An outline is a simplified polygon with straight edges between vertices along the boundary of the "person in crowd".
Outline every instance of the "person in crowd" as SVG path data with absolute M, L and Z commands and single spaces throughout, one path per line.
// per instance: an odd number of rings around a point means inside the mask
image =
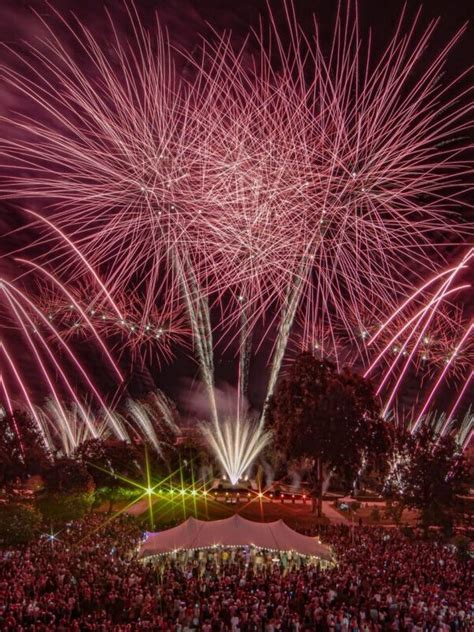
M 26 547 L 0 551 L 0 630 L 11 632 L 89 632 L 130 632 L 143 630 L 171 632 L 455 632 L 474 629 L 474 589 L 472 561 L 460 561 L 452 549 L 440 543 L 407 537 L 399 531 L 368 527 L 329 526 L 320 534 L 324 542 L 333 547 L 339 563 L 328 569 L 306 565 L 296 568 L 284 555 L 282 565 L 264 563 L 264 554 L 257 552 L 258 564 L 249 564 L 249 550 L 227 556 L 223 565 L 216 556 L 195 555 L 182 564 L 171 558 L 161 565 L 137 559 L 141 530 L 132 518 L 124 516 L 104 525 L 102 516 L 93 514 L 68 526 L 54 537 L 46 536 Z

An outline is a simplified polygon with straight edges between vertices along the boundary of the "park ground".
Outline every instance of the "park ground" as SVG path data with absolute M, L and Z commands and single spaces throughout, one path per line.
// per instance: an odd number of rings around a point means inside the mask
M 357 510 L 344 511 L 337 509 L 333 500 L 323 500 L 323 517 L 319 519 L 313 511 L 310 501 L 304 505 L 300 504 L 282 503 L 277 500 L 264 499 L 254 496 L 249 501 L 237 504 L 214 499 L 190 496 L 170 498 L 157 494 L 124 500 L 114 504 L 112 515 L 124 512 L 143 519 L 144 523 L 155 529 L 164 528 L 182 521 L 192 516 L 204 520 L 215 520 L 227 518 L 236 513 L 250 520 L 269 522 L 282 519 L 290 526 L 297 529 L 306 529 L 318 524 L 343 524 L 347 525 L 363 523 L 384 526 L 393 525 L 393 520 L 385 516 L 385 504 L 380 502 L 361 503 Z M 418 517 L 416 512 L 406 511 L 403 517 L 402 524 L 409 526 L 415 525 Z M 105 502 L 98 510 L 107 513 L 110 508 Z

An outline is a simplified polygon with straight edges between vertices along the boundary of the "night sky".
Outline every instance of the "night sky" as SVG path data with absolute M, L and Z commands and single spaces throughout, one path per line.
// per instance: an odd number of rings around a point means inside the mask
M 212 38 L 212 31 L 232 30 L 236 45 L 240 45 L 250 28 L 258 28 L 259 16 L 266 14 L 266 3 L 261 0 L 200 0 L 137 0 L 135 4 L 145 24 L 153 24 L 155 10 L 176 47 L 191 51 L 197 50 L 201 36 Z M 40 1 L 2 0 L 0 8 L 0 37 L 2 42 L 18 50 L 23 49 L 22 41 L 30 42 L 44 37 L 44 29 L 31 9 L 49 20 L 51 11 L 45 3 Z M 411 22 L 419 6 L 419 2 L 411 1 L 406 3 L 392 0 L 360 0 L 359 6 L 362 37 L 372 26 L 374 50 L 378 51 L 390 37 L 403 6 L 407 5 L 407 23 Z M 163 369 L 153 365 L 135 371 L 128 385 L 132 393 L 149 390 L 157 385 L 178 397 L 191 379 L 197 375 L 194 362 L 182 355 L 170 366 Z M 447 0 L 431 0 L 423 6 L 420 22 L 421 28 L 431 19 L 440 17 L 441 21 L 432 42 L 433 48 L 440 46 L 473 15 L 472 3 Z M 127 35 L 129 26 L 122 2 L 118 0 L 102 3 L 95 0 L 53 0 L 52 4 L 66 17 L 71 10 L 100 37 L 105 19 L 102 6 L 109 8 L 116 25 Z M 317 2 L 295 0 L 296 11 L 301 24 L 310 29 L 313 10 L 317 15 L 317 20 L 323 39 L 330 38 L 338 3 L 331 0 Z M 474 39 L 471 26 L 450 55 L 446 69 L 448 75 L 455 75 L 472 63 Z M 25 220 L 13 203 L 3 203 L 0 227 L 4 234 L 24 224 Z M 3 238 L 3 254 L 35 239 L 34 231 L 28 229 L 20 233 L 9 234 Z M 222 383 L 234 380 L 235 363 L 231 356 L 217 361 L 217 375 Z M 0 112 L 17 108 L 18 95 L 14 95 L 0 83 Z M 250 393 L 257 403 L 262 397 L 258 377 L 266 360 L 262 356 L 254 365 L 253 389 Z M 284 13 L 280 1 L 269 2 L 277 22 L 284 22 Z M 13 275 L 12 261 L 7 257 L 2 260 L 2 272 Z M 457 246 L 445 250 L 447 260 L 454 260 L 460 251 Z M 101 375 L 102 386 L 106 391 L 113 384 Z M 95 364 L 89 350 L 83 350 L 91 365 Z M 2 134 L 9 134 L 3 124 Z M 177 66 L 182 63 L 177 53 Z M 3 50 L 0 59 L 8 54 Z M 472 306 L 465 306 L 472 314 Z

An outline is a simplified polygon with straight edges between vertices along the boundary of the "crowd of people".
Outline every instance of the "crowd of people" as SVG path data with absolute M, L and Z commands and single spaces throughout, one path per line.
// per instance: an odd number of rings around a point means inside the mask
M 255 569 L 236 556 L 223 566 L 209 561 L 202 572 L 191 559 L 184 568 L 170 560 L 159 568 L 152 562 L 137 559 L 142 531 L 132 518 L 122 517 L 105 524 L 103 515 L 89 515 L 85 519 L 69 525 L 58 534 L 46 534 L 33 544 L 20 548 L 0 551 L 0 629 L 10 632 L 35 631 L 104 631 L 131 632 L 136 630 L 228 632 L 325 631 L 331 632 L 414 631 L 474 630 L 474 587 L 472 562 L 459 560 L 451 546 L 406 536 L 396 529 L 335 526 L 327 527 L 321 534 L 322 540 L 332 546 L 337 558 L 337 566 L 323 570 L 316 565 L 295 569 L 271 565 Z

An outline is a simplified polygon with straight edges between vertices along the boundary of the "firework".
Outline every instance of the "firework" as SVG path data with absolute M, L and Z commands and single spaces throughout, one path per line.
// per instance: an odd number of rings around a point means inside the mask
M 158 455 L 163 456 L 163 444 L 171 445 L 180 433 L 179 428 L 176 423 L 174 414 L 169 401 L 160 391 L 149 394 L 145 400 L 134 400 L 129 398 L 125 404 L 125 408 L 124 417 L 129 425 L 144 444 L 152 446 Z
M 424 426 L 431 428 L 433 434 L 440 437 L 448 434 L 454 437 L 459 446 L 464 450 L 468 446 L 474 425 L 474 417 L 470 407 L 462 418 L 454 418 L 452 415 L 445 412 L 430 412 L 426 414 L 420 419 L 413 415 L 408 421 L 407 426 L 412 432 L 416 432 L 417 428 Z
M 217 424 L 209 423 L 202 426 L 202 430 L 209 446 L 232 484 L 236 485 L 249 469 L 262 450 L 267 446 L 271 438 L 271 434 L 263 430 L 260 424 L 244 418 L 228 419 Z
M 196 127 L 207 126 L 194 149 L 200 161 L 188 200 L 195 201 L 203 219 L 201 247 L 211 249 L 204 262 L 215 260 L 216 239 L 221 245 L 213 268 L 227 291 L 233 300 L 235 321 L 254 321 L 277 303 L 276 335 L 268 391 L 273 391 L 295 318 L 301 313 L 308 323 L 322 321 L 331 329 L 340 321 L 350 334 L 354 328 L 346 315 L 370 311 L 373 319 L 389 311 L 414 275 L 402 276 L 408 262 L 416 263 L 419 272 L 430 268 L 431 260 L 419 256 L 430 242 L 429 232 L 447 222 L 446 208 L 451 208 L 458 193 L 455 173 L 448 175 L 450 157 L 462 173 L 466 166 L 457 157 L 458 148 L 448 149 L 448 127 L 455 137 L 464 131 L 466 109 L 449 100 L 439 120 L 429 104 L 433 97 L 445 96 L 445 90 L 436 79 L 441 63 L 458 34 L 412 86 L 409 76 L 436 26 L 432 23 L 417 42 L 412 30 L 408 36 L 401 35 L 401 23 L 379 64 L 366 58 L 358 36 L 357 18 L 349 28 L 350 14 L 338 18 L 331 57 L 327 59 L 316 35 L 315 43 L 308 44 L 293 17 L 289 16 L 290 46 L 283 46 L 279 32 L 271 30 L 271 60 L 262 35 L 256 40 L 262 54 L 249 72 L 242 51 L 233 52 L 229 37 L 207 47 L 196 67 L 201 79 L 197 98 L 207 105 L 197 109 L 205 114 Z M 441 181 L 455 194 L 443 209 L 439 206 Z M 428 182 L 420 177 L 423 172 L 434 178 Z M 359 315 L 358 328 L 364 327 Z
M 113 306 L 121 311 L 119 316 L 108 301 L 101 300 L 101 293 L 92 291 L 95 285 L 91 282 L 72 285 L 68 292 L 75 298 L 73 303 L 62 294 L 47 286 L 41 287 L 39 304 L 44 315 L 58 328 L 65 339 L 78 338 L 89 341 L 94 334 L 98 334 L 103 339 L 108 341 L 110 347 L 118 358 L 128 350 L 133 360 L 144 364 L 147 360 L 156 359 L 166 362 L 172 359 L 174 352 L 179 346 L 190 348 L 190 331 L 184 312 L 175 309 L 165 313 L 155 307 L 149 311 L 149 320 L 143 325 L 141 311 L 142 305 L 140 300 L 131 296 L 126 297 L 120 296 Z M 88 315 L 88 322 L 81 318 L 82 312 Z
M 13 413 L 15 396 L 19 395 L 37 424 L 44 440 L 48 443 L 48 434 L 38 413 L 31 393 L 31 376 L 24 376 L 23 363 L 18 361 L 12 348 L 23 348 L 29 354 L 28 369 L 35 372 L 34 382 L 50 393 L 57 413 L 63 420 L 65 428 L 69 427 L 70 412 L 61 404 L 63 392 L 71 399 L 77 413 L 87 423 L 89 416 L 74 385 L 79 378 L 89 393 L 101 407 L 106 408 L 101 395 L 79 357 L 54 326 L 43 314 L 27 291 L 3 276 L 0 281 L 2 316 L 0 346 L 2 395 L 8 412 Z M 93 337 L 99 341 L 109 365 L 117 377 L 121 380 L 121 374 L 100 338 L 93 328 L 86 314 L 77 306 L 79 315 L 92 327 Z M 46 270 L 41 267 L 41 273 L 47 275 L 70 300 L 70 293 Z M 74 382 L 68 375 L 68 367 L 72 369 L 76 375 Z
M 461 259 L 459 263 L 437 274 L 419 288 L 397 308 L 369 339 L 368 346 L 379 347 L 379 351 L 364 374 L 367 378 L 381 362 L 386 364 L 378 384 L 377 394 L 383 394 L 386 388 L 389 392 L 383 412 L 386 416 L 411 370 L 418 371 L 430 363 L 437 374 L 429 385 L 421 407 L 416 415 L 412 428 L 413 433 L 427 418 L 427 414 L 440 388 L 450 374 L 465 375 L 465 367 L 472 365 L 472 338 L 473 322 L 452 318 L 453 308 L 451 302 L 455 296 L 471 287 L 469 283 L 458 283 L 459 276 L 472 265 L 474 250 L 470 249 Z M 472 376 L 471 370 L 442 425 L 443 431 L 447 428 L 467 389 Z M 448 311 L 442 311 L 447 303 Z
M 42 423 L 45 435 L 48 439 L 48 448 L 54 455 L 58 450 L 61 455 L 71 456 L 82 443 L 91 439 L 106 439 L 110 433 L 110 413 L 101 417 L 96 411 L 84 405 L 80 407 L 74 403 L 69 406 L 61 404 L 50 398 L 41 408 L 37 408 L 37 414 Z
M 378 60 L 360 39 L 357 13 L 339 11 L 328 53 L 319 38 L 316 19 L 312 39 L 304 35 L 290 3 L 286 3 L 286 34 L 277 30 L 275 17 L 270 13 L 270 27 L 253 36 L 257 53 L 251 63 L 244 63 L 246 49 L 234 49 L 229 35 L 218 36 L 203 45 L 201 55 L 187 56 L 189 74 L 185 80 L 174 71 L 171 48 L 159 27 L 147 32 L 133 8 L 129 12 L 134 37 L 127 42 L 110 22 L 111 47 L 105 48 L 83 24 L 63 22 L 81 55 L 69 55 L 56 31 L 50 28 L 41 48 L 33 48 L 2 68 L 5 82 L 35 109 L 35 114 L 3 117 L 10 130 L 0 143 L 5 163 L 0 193 L 4 198 L 29 197 L 40 202 L 52 236 L 63 235 L 64 250 L 48 257 L 70 284 L 80 284 L 93 270 L 103 299 L 112 303 L 113 315 L 106 327 L 117 329 L 117 323 L 142 334 L 158 315 L 185 314 L 209 398 L 214 432 L 219 426 L 214 390 L 214 346 L 223 339 L 239 339 L 239 389 L 245 393 L 250 353 L 264 339 L 273 338 L 266 400 L 273 392 L 295 323 L 301 322 L 305 339 L 313 322 L 320 323 L 333 341 L 341 330 L 358 343 L 369 322 L 383 322 L 413 286 L 435 268 L 435 231 L 459 235 L 458 212 L 469 183 L 469 163 L 462 152 L 469 110 L 459 78 L 445 84 L 441 80 L 442 65 L 464 29 L 455 34 L 440 51 L 420 65 L 437 25 L 433 21 L 416 37 L 418 15 L 404 33 L 404 15 Z M 442 303 L 451 296 L 450 271 L 429 303 L 415 307 L 402 329 L 401 356 L 407 358 L 386 401 L 389 409 L 412 360 Z M 91 302 L 79 303 L 89 326 Z M 396 366 L 391 362 L 380 385 L 382 389 Z M 127 345 L 146 347 L 129 335 Z M 140 308 L 126 307 L 130 296 Z M 464 348 L 470 331 L 458 339 Z M 456 356 L 462 347 L 454 342 Z
M 113 409 L 105 407 L 99 408 L 73 402 L 68 405 L 49 398 L 42 407 L 35 406 L 35 412 L 48 446 L 52 454 L 59 452 L 64 455 L 72 455 L 81 444 L 91 439 L 116 439 L 127 442 L 137 441 L 153 449 L 159 456 L 163 456 L 163 445 L 172 445 L 180 432 L 176 419 L 176 415 L 170 402 L 162 392 L 158 391 L 147 394 L 146 398 L 138 399 L 127 398 L 125 402 L 116 405 Z

